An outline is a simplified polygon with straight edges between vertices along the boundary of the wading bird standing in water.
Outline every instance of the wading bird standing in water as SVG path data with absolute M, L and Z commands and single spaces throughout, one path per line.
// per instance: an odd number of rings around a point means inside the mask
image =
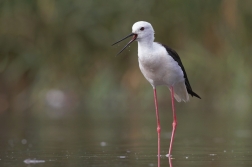
M 185 70 L 178 54 L 173 50 L 167 46 L 156 42 L 154 42 L 154 30 L 151 24 L 147 22 L 143 21 L 139 21 L 134 24 L 132 28 L 132 33 L 117 42 L 112 45 L 114 45 L 132 36 L 132 38 L 128 44 L 117 54 L 119 54 L 128 46 L 134 41 L 138 41 L 138 56 L 139 66 L 142 73 L 152 86 L 154 93 L 154 98 L 156 113 L 157 124 L 158 142 L 158 167 L 160 167 L 160 134 L 161 130 L 160 123 L 156 90 L 156 87 L 160 85 L 165 85 L 170 89 L 171 95 L 173 116 L 172 131 L 168 156 L 171 157 L 171 153 L 177 122 L 175 109 L 174 98 L 179 102 L 183 101 L 185 102 L 189 101 L 189 94 L 196 97 L 200 98 L 200 96 L 193 92 L 191 87 Z

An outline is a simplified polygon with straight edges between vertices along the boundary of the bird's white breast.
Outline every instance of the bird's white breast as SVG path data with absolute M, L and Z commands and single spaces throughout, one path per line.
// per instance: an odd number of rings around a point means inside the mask
M 163 85 L 172 86 L 176 83 L 184 80 L 183 72 L 182 70 L 176 61 L 170 56 L 166 50 L 161 44 L 154 42 L 153 42 L 152 46 L 141 45 L 141 43 L 138 43 L 138 54 L 139 66 L 141 71 L 145 77 L 150 83 L 153 87 L 155 87 L 159 85 Z

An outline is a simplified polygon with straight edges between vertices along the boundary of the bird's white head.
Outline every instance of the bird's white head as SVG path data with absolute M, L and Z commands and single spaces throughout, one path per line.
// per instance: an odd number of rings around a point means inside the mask
M 134 41 L 136 40 L 137 41 L 146 44 L 152 44 L 154 40 L 154 30 L 151 24 L 147 22 L 143 21 L 137 21 L 132 27 L 132 33 L 127 36 L 124 38 L 118 41 L 113 44 L 112 45 L 112 46 L 132 36 L 132 38 L 129 42 L 117 55 L 121 53 L 122 51 Z
M 136 40 L 139 41 L 148 41 L 153 42 L 154 40 L 154 30 L 151 24 L 147 22 L 143 21 L 139 21 L 135 23 L 134 24 L 132 27 L 132 33 L 136 34 L 137 36 Z

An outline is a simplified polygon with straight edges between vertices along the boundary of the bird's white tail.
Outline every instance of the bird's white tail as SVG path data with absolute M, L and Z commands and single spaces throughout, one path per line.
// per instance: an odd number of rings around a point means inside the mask
M 184 81 L 183 82 L 179 82 L 173 85 L 174 92 L 174 96 L 177 101 L 179 102 L 183 101 L 185 102 L 189 101 L 189 97 Z

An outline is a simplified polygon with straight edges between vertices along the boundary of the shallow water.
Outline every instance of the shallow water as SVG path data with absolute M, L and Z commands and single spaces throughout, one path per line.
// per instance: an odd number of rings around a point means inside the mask
M 1 151 L 1 166 L 27 166 L 31 165 L 42 166 L 95 166 L 99 167 L 114 166 L 157 166 L 156 146 L 147 142 L 142 142 L 134 145 L 128 144 L 116 144 L 108 142 L 93 142 L 91 143 L 75 143 L 71 144 L 71 148 L 66 148 L 63 142 L 61 147 L 55 146 L 49 146 L 45 147 L 33 146 L 33 148 L 20 149 L 18 146 L 11 149 L 6 149 L 5 151 Z M 222 166 L 252 166 L 252 155 L 251 148 L 245 149 L 240 149 L 233 147 L 233 150 L 225 150 L 222 148 L 203 147 L 193 148 L 195 147 L 185 148 L 179 144 L 174 147 L 174 152 L 172 158 L 172 166 Z M 166 152 L 162 151 L 161 162 L 161 166 L 169 166 L 167 157 L 165 156 Z M 227 144 L 226 147 L 230 147 Z
M 128 113 L 116 114 L 112 116 L 94 117 L 89 114 L 82 114 L 76 113 L 63 117 L 57 118 L 46 115 L 36 117 L 31 114 L 22 115 L 4 114 L 1 117 L 0 158 L 0 166 L 12 167 L 29 166 L 63 167 L 67 166 L 102 167 L 130 167 L 134 166 L 143 167 L 153 167 L 157 166 L 157 149 L 155 125 L 155 117 L 153 118 L 151 113 L 147 113 L 144 118 L 140 115 L 123 116 Z M 228 122 L 223 127 L 223 120 L 217 121 L 215 116 L 209 117 L 208 122 L 215 121 L 216 126 L 202 126 L 208 123 L 197 122 L 186 119 L 178 115 L 179 124 L 175 138 L 171 162 L 173 167 L 179 167 L 183 166 L 192 167 L 216 167 L 220 166 L 237 167 L 248 167 L 252 166 L 252 131 L 234 125 L 232 121 Z M 161 118 L 162 131 L 161 140 L 161 166 L 169 166 L 169 162 L 166 156 L 169 145 L 171 126 L 171 121 L 167 118 Z M 183 113 L 184 117 L 187 118 L 194 113 Z

